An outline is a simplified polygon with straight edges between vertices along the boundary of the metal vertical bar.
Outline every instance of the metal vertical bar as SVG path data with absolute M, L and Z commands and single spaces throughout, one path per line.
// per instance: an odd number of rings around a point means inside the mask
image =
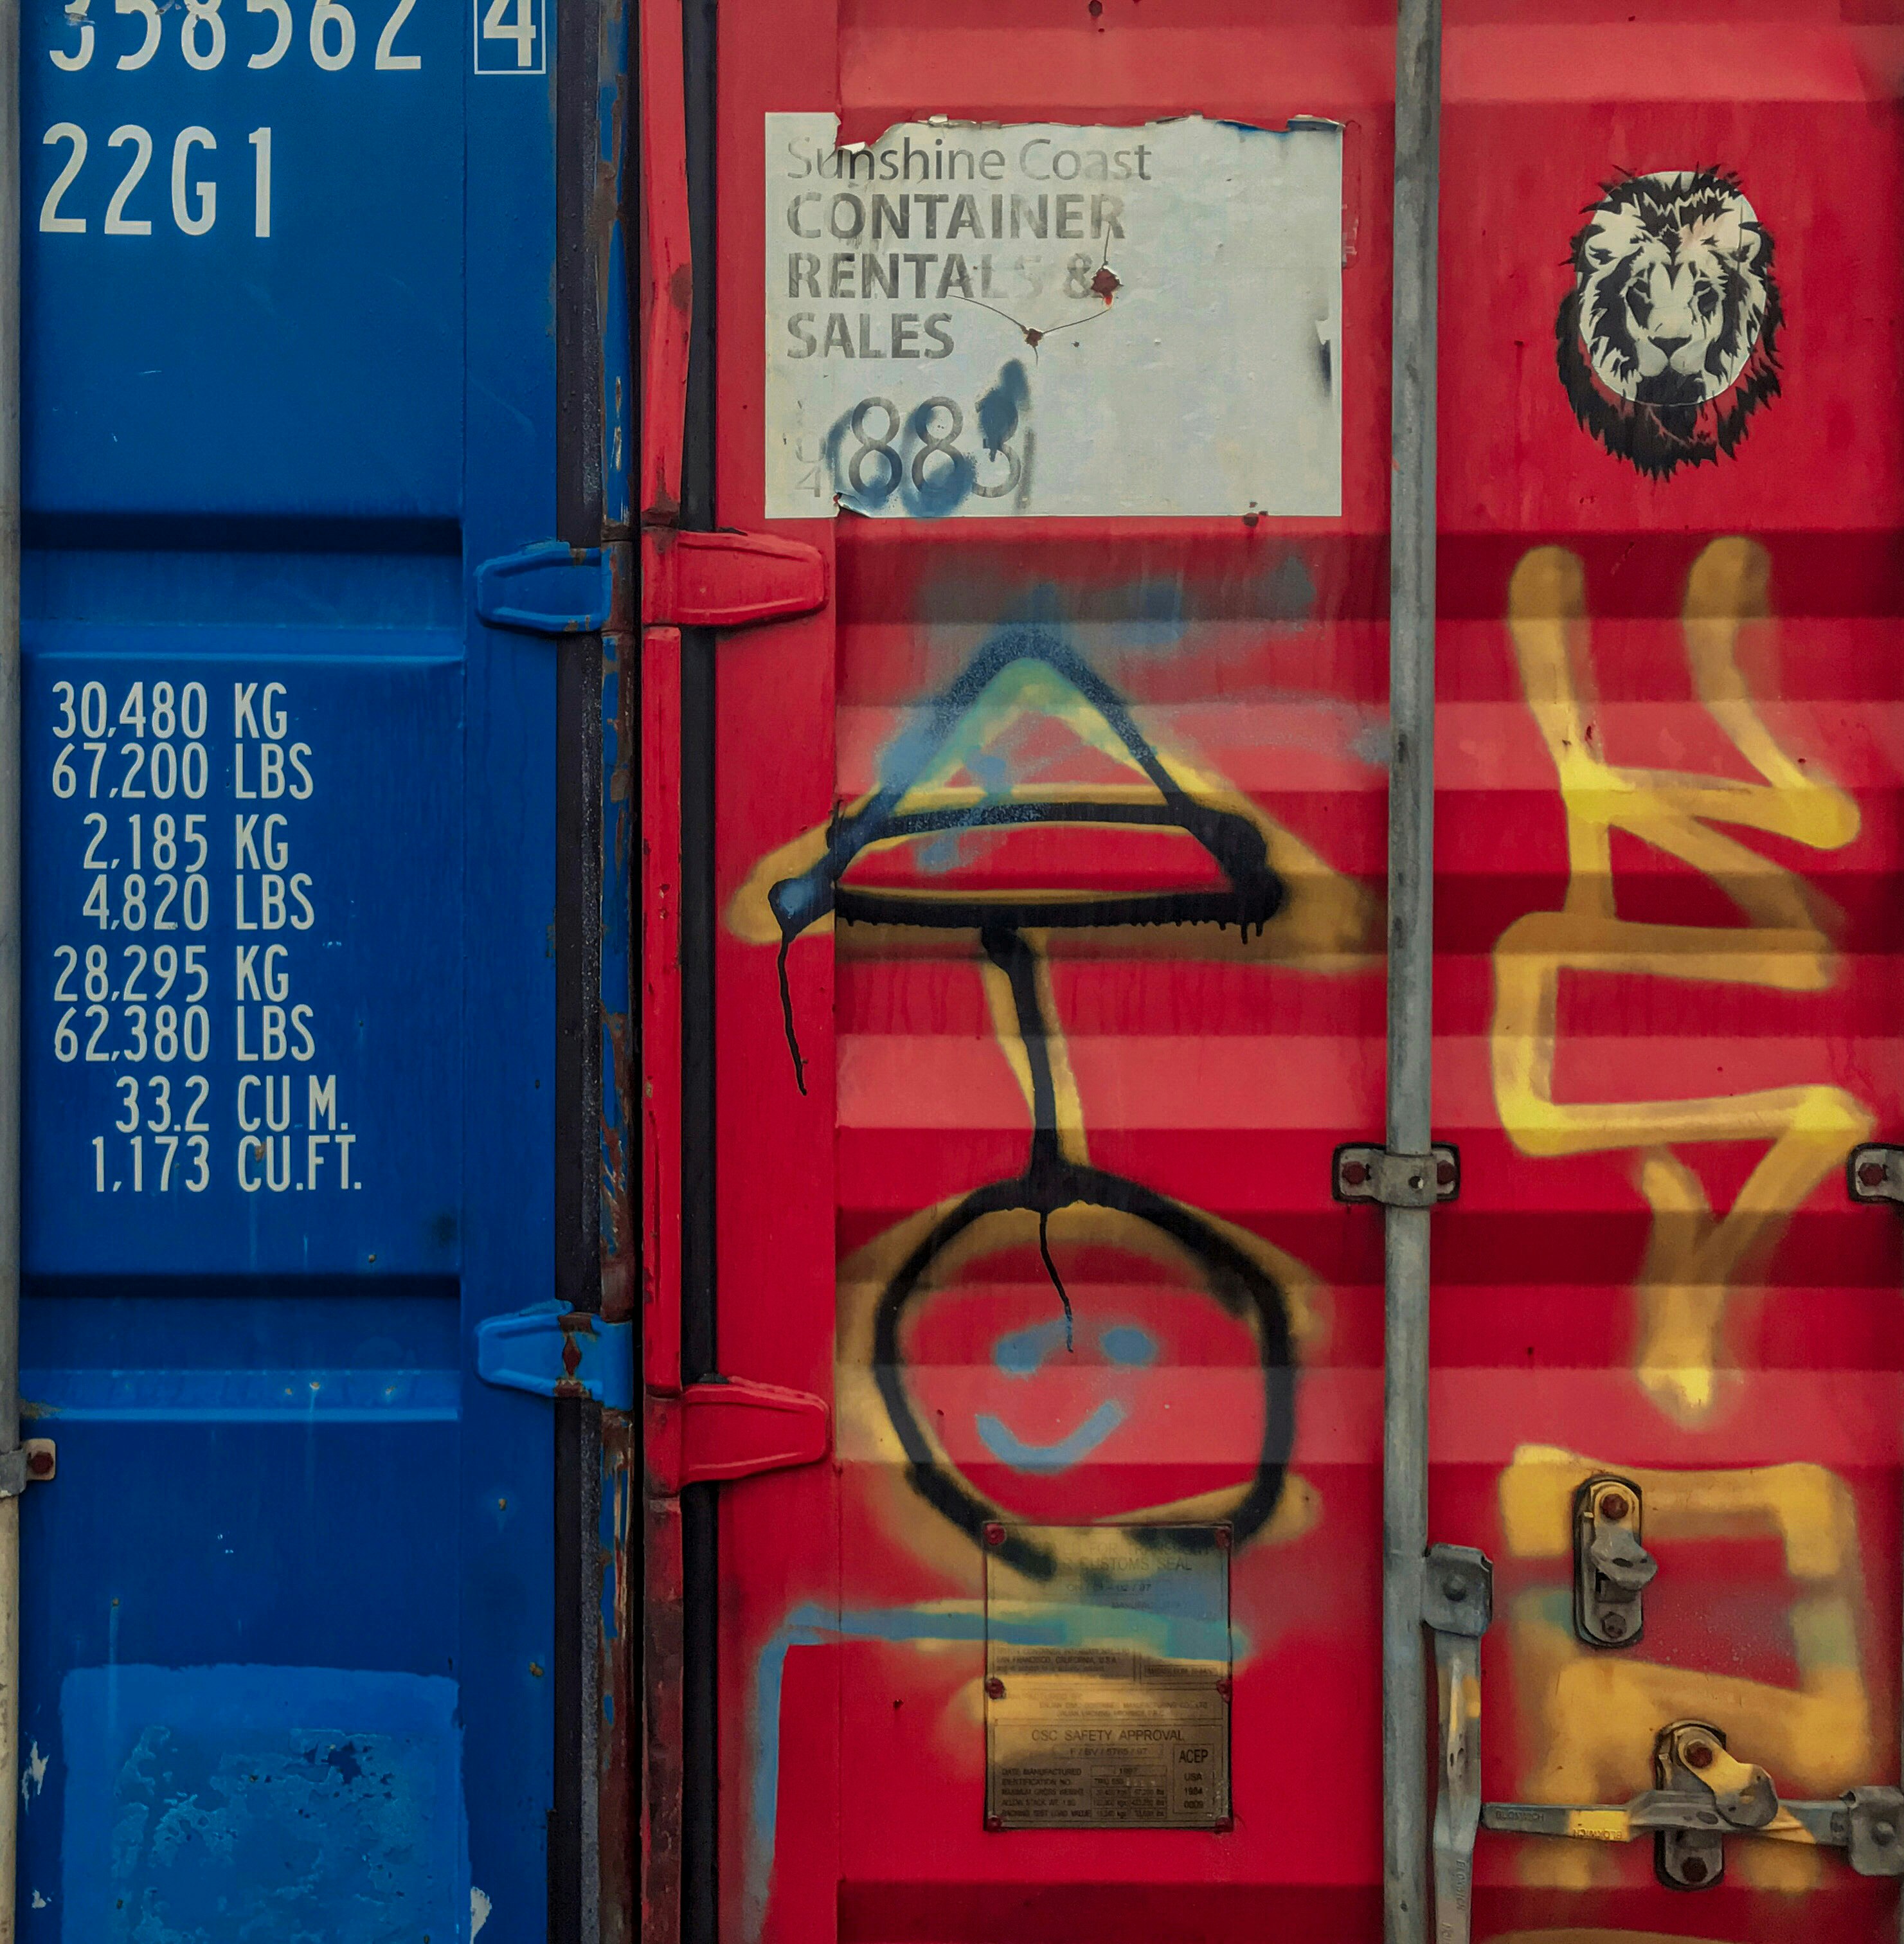
M 1424 1155 L 1430 1149 L 1437 281 L 1441 11 L 1439 0 L 1399 0 L 1397 32 L 1393 269 L 1386 1141 L 1390 1152 Z M 1389 1206 L 1386 1211 L 1383 1697 L 1385 1936 L 1388 1944 L 1423 1944 L 1426 1929 L 1427 1770 L 1425 1730 L 1427 1699 L 1421 1615 L 1421 1575 L 1427 1540 L 1427 1415 L 1429 1210 Z
M 22 866 L 20 603 L 21 520 L 20 346 L 21 272 L 19 91 L 20 11 L 17 0 L 0 0 L 0 1453 L 12 1453 L 19 1446 L 19 1336 L 21 1130 L 20 1033 Z M 20 1673 L 20 1500 L 0 1501 L 0 1776 L 19 1774 Z M 15 1933 L 17 1838 L 20 1792 L 9 1786 L 0 1809 L 0 1944 L 10 1944 Z
M 712 630 L 684 628 L 681 635 L 680 887 L 678 908 L 681 1007 L 681 1376 L 686 1383 L 718 1370 L 715 1001 L 715 640 Z M 718 1944 L 720 1922 L 718 1665 L 719 1515 L 715 1485 L 690 1486 L 680 1496 L 682 1586 L 681 1944 Z M 715 312 L 717 248 L 717 0 L 682 0 L 687 199 L 693 289 L 678 523 L 683 531 L 709 531 L 715 525 Z

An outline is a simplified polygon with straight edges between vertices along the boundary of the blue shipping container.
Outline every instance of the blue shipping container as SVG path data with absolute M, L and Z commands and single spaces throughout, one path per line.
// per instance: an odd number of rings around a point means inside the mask
M 23 1500 L 18 1927 L 29 1944 L 316 1939 L 337 1944 L 598 1934 L 592 1824 L 600 1699 L 599 1403 L 626 1409 L 626 1328 L 558 1321 L 601 1307 L 598 1233 L 611 1255 L 626 1225 L 601 1210 L 602 1146 L 620 1120 L 598 1078 L 627 924 L 614 836 L 615 635 L 602 638 L 625 513 L 621 246 L 612 226 L 620 148 L 621 17 L 549 0 L 34 0 L 21 22 L 23 869 L 21 1387 L 26 1432 L 54 1441 L 58 1472 Z

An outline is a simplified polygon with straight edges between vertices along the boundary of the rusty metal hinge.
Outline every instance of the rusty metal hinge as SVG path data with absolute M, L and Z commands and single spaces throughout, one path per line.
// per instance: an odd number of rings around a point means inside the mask
M 647 623 L 732 629 L 813 612 L 825 606 L 828 592 L 826 561 L 817 548 L 777 536 L 728 531 L 687 532 L 659 526 L 641 530 L 642 620 Z
M 1372 1203 L 1401 1207 L 1429 1207 L 1456 1199 L 1460 1189 L 1459 1151 L 1453 1145 L 1436 1143 L 1428 1155 L 1400 1154 L 1370 1144 L 1347 1144 L 1336 1148 L 1332 1168 L 1332 1192 L 1334 1199 L 1347 1203 Z
M 41 1438 L 27 1438 L 11 1451 L 0 1453 L 0 1499 L 20 1496 L 29 1484 L 50 1481 L 57 1474 L 57 1454 L 54 1440 Z
M 647 1465 L 654 1489 L 667 1496 L 694 1484 L 732 1481 L 767 1472 L 801 1466 L 823 1460 L 829 1449 L 829 1412 L 823 1399 L 800 1390 L 724 1376 L 691 1385 L 677 1397 L 648 1396 L 646 1445 Z
M 1878 1143 L 1862 1143 L 1853 1148 L 1847 1164 L 1847 1185 L 1851 1199 L 1863 1204 L 1904 1203 L 1904 1147 Z

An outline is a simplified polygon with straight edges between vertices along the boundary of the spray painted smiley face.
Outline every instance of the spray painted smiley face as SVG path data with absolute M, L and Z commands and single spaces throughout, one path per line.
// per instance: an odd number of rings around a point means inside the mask
M 1278 1351 L 1264 1340 L 1263 1317 L 1233 1287 L 1159 1241 L 1158 1233 L 1113 1212 L 1060 1210 L 1050 1226 L 1077 1316 L 1072 1345 L 1026 1224 L 1005 1216 L 990 1218 L 970 1251 L 948 1262 L 908 1306 L 897 1348 L 907 1408 L 937 1448 L 943 1469 L 927 1496 L 963 1494 L 965 1512 L 1053 1525 L 1157 1516 L 1162 1509 L 1216 1495 L 1235 1505 L 1246 1521 L 1260 1508 L 1244 1503 L 1263 1485 L 1266 1447 L 1287 1436 L 1287 1421 Z
M 1029 1442 L 1016 1434 L 1002 1417 L 986 1410 L 974 1413 L 974 1427 L 983 1446 L 998 1462 L 1017 1472 L 1039 1475 L 1061 1473 L 1087 1460 L 1129 1416 L 1129 1406 L 1118 1396 L 1106 1396 L 1069 1432 L 1041 1443 Z M 992 1362 L 1004 1376 L 1026 1380 L 1035 1376 L 1049 1357 L 1065 1349 L 1066 1327 L 1061 1321 L 1051 1321 L 1001 1333 L 993 1345 Z M 1124 1323 L 1105 1325 L 1096 1332 L 1098 1346 L 1108 1366 L 1142 1369 L 1155 1364 L 1159 1352 L 1157 1339 L 1140 1324 Z

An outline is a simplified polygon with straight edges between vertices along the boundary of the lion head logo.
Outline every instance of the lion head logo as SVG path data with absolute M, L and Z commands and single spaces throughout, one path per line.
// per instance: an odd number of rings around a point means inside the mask
M 1656 478 L 1734 451 L 1754 412 L 1779 393 L 1776 343 L 1783 312 L 1772 267 L 1773 244 L 1731 173 L 1712 168 L 1624 177 L 1608 183 L 1571 244 L 1574 285 L 1561 303 L 1556 326 L 1558 369 L 1576 418 L 1610 451 Z

